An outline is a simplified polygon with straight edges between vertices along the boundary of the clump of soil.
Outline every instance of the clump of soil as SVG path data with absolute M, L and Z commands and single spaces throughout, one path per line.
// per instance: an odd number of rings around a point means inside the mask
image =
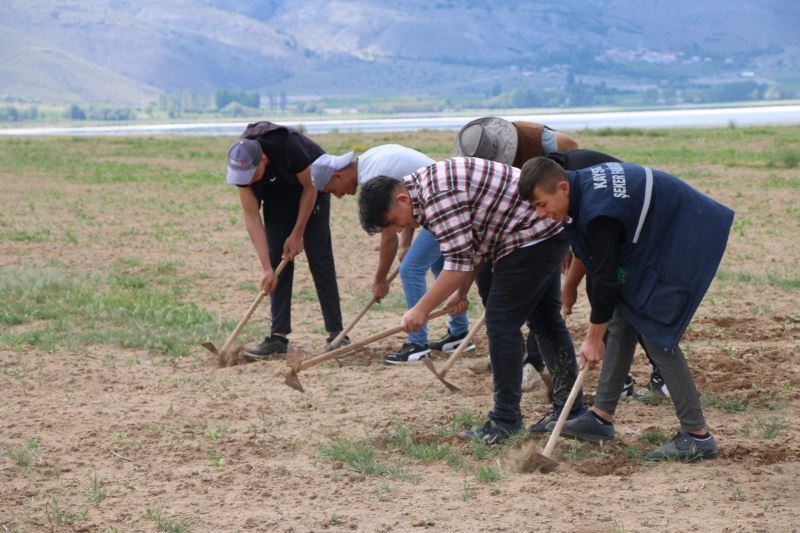
M 532 441 L 525 444 L 513 458 L 512 463 L 515 471 L 519 473 L 549 472 L 554 469 L 554 465 L 541 454 L 541 447 L 540 442 Z M 556 457 L 551 457 L 553 461 L 557 462 Z
M 608 454 L 602 458 L 593 458 L 575 464 L 575 469 L 584 474 L 591 476 L 601 476 L 614 475 L 627 476 L 637 470 L 639 465 L 634 464 L 622 454 Z
M 240 343 L 233 343 L 228 349 L 223 352 L 220 352 L 218 359 L 218 366 L 223 367 L 235 366 L 239 364 L 243 364 L 254 360 L 244 354 L 243 347 Z
M 721 457 L 739 462 L 757 465 L 769 465 L 777 463 L 790 462 L 795 462 L 800 460 L 800 450 L 795 449 L 779 444 L 760 444 L 756 446 L 752 446 L 740 444 L 730 447 L 721 447 L 720 453 Z

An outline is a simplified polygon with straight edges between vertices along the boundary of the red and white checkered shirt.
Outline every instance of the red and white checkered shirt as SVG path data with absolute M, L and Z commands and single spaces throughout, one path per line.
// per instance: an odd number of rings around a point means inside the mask
M 444 270 L 471 271 L 484 258 L 496 261 L 519 247 L 530 245 L 558 234 L 564 228 L 560 222 L 547 218 L 539 218 L 532 207 L 518 195 L 519 170 L 508 165 L 471 157 L 454 157 L 421 169 L 403 178 L 412 201 L 413 215 L 416 221 L 432 233 L 438 242 L 444 257 Z

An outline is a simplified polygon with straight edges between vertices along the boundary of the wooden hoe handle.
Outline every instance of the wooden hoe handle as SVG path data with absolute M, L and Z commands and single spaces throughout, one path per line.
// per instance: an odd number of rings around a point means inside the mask
M 351 344 L 311 358 L 303 361 L 297 368 L 298 371 L 306 369 L 331 359 L 354 351 L 360 348 L 372 343 L 403 331 L 402 326 L 396 326 Z M 442 316 L 448 312 L 448 308 L 443 308 L 434 311 L 428 315 L 427 320 Z
M 226 341 L 221 350 L 224 354 L 238 336 L 251 317 L 255 310 L 267 294 L 264 292 L 259 292 L 259 293 L 245 314 L 229 337 Z M 274 272 L 274 277 L 277 278 L 291 260 L 283 259 Z

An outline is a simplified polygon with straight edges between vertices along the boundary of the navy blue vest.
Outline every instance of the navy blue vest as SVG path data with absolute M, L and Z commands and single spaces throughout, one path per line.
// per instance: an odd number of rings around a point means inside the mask
M 733 211 L 670 174 L 636 165 L 621 163 L 607 163 L 573 172 L 568 172 L 570 185 L 570 215 L 573 221 L 566 226 L 566 235 L 571 239 L 574 252 L 592 272 L 586 239 L 586 228 L 590 221 L 601 216 L 613 218 L 624 226 L 625 237 L 620 249 L 617 280 L 621 287 L 618 308 L 640 334 L 667 350 L 677 345 L 713 279 L 725 249 L 734 215 Z

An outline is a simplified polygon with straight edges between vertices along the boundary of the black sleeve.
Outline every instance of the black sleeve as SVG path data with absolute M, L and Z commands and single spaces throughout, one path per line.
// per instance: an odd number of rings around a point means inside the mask
M 625 234 L 622 224 L 617 220 L 607 217 L 598 217 L 589 222 L 586 233 L 592 268 L 590 273 L 591 279 L 591 291 L 590 296 L 591 310 L 590 321 L 594 324 L 603 324 L 610 320 L 618 300 L 618 287 L 616 274 L 617 270 L 620 245 L 624 238 Z
M 296 174 L 301 172 L 309 166 L 321 155 L 325 153 L 323 149 L 313 141 L 307 137 L 297 132 L 291 131 L 286 142 L 285 151 L 290 172 Z
M 620 160 L 610 155 L 596 151 L 584 149 L 577 149 L 572 151 L 562 152 L 554 152 L 547 155 L 546 157 L 553 160 L 566 170 L 571 171 L 579 170 L 604 163 L 621 162 Z

